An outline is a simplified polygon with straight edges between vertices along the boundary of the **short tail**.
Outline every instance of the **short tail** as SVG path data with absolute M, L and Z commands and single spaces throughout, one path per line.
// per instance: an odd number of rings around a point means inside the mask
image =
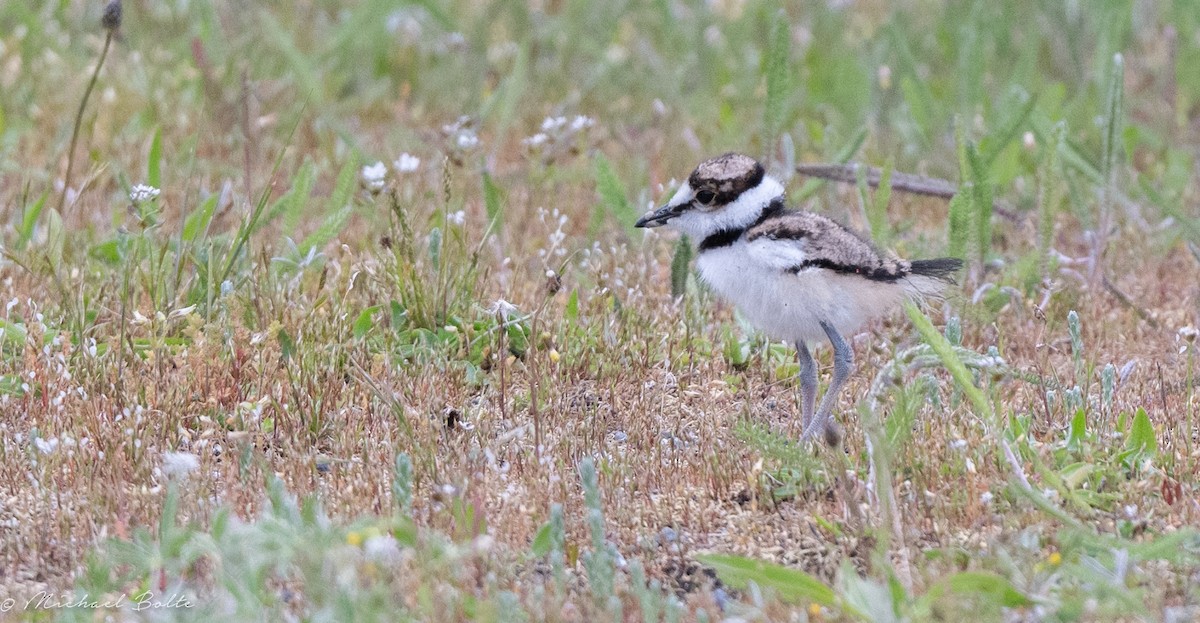
M 961 269 L 963 264 L 962 260 L 955 258 L 936 258 L 938 259 L 918 260 L 911 261 L 911 275 L 930 277 L 943 281 L 949 284 L 954 284 L 954 274 Z
M 938 258 L 925 260 L 914 260 L 910 262 L 910 272 L 903 280 L 907 294 L 915 301 L 919 303 L 930 299 L 937 300 L 942 298 L 945 288 L 955 284 L 954 276 L 962 267 L 962 260 L 954 258 Z

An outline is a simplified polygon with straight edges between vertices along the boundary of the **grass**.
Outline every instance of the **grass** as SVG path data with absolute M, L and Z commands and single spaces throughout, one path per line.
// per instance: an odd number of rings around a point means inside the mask
M 272 8 L 204 3 L 126 3 L 120 33 L 108 43 L 101 3 L 0 3 L 0 579 L 0 616 L 17 620 L 93 620 L 96 611 L 145 620 L 747 620 L 1189 620 L 1199 616 L 1195 373 L 1200 120 L 1200 6 L 1196 2 L 960 3 L 714 3 L 310 2 Z M 765 157 L 799 204 L 847 222 L 909 258 L 959 254 L 970 264 L 949 302 L 882 320 L 852 339 L 859 367 L 838 410 L 846 451 L 800 446 L 795 354 L 756 335 L 689 272 L 690 246 L 630 227 L 702 158 L 731 149 Z M 791 176 L 792 165 L 849 162 L 883 168 L 878 188 Z M 950 202 L 901 191 L 904 172 L 954 180 L 963 190 Z M 141 183 L 162 192 L 129 199 Z

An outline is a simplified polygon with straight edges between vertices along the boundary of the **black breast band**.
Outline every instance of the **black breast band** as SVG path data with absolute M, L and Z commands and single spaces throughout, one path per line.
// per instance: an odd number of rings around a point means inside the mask
M 699 245 L 699 251 L 702 252 L 731 245 L 744 235 L 746 231 L 785 211 L 784 199 L 781 195 L 771 201 L 756 221 L 745 227 L 729 228 L 720 230 L 704 238 Z

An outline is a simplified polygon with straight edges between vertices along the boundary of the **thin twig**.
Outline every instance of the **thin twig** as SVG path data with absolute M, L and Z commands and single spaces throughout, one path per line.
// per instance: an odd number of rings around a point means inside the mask
M 110 28 L 106 34 L 105 42 L 100 57 L 82 98 L 75 119 L 68 154 L 68 159 L 63 188 L 58 207 L 59 214 L 63 212 L 67 195 L 71 185 L 72 172 L 77 141 L 86 105 L 94 88 L 112 42 L 115 30 Z
M 865 166 L 858 164 L 802 164 L 796 166 L 796 171 L 802 175 L 844 183 L 856 183 L 859 170 L 864 171 L 867 183 L 873 188 L 878 188 L 882 177 L 882 170 L 876 167 Z M 898 172 L 892 172 L 890 180 L 891 189 L 895 191 L 947 199 L 953 198 L 958 191 L 957 185 L 948 180 Z M 1021 219 L 1011 207 L 1001 201 L 995 201 L 993 207 L 994 212 L 1009 220 L 1016 221 Z
M 1143 320 L 1155 329 L 1159 328 L 1158 322 L 1145 310 L 1136 304 L 1109 279 L 1107 275 L 1102 275 L 1102 283 L 1107 290 L 1121 303 L 1128 308 L 1132 310 Z

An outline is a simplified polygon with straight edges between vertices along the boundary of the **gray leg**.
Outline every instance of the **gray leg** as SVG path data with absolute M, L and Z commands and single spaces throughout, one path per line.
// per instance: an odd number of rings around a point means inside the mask
M 818 389 L 816 364 L 806 344 L 802 341 L 797 341 L 796 348 L 799 359 L 799 375 L 802 411 L 802 430 L 806 430 L 814 418 L 814 409 L 816 394 Z
M 806 426 L 803 435 L 803 439 L 809 439 L 816 433 L 824 431 L 832 416 L 832 410 L 836 403 L 841 390 L 853 369 L 853 350 L 847 344 L 844 339 L 832 325 L 822 321 L 821 326 L 828 337 L 833 348 L 834 354 L 833 358 L 834 368 L 831 382 L 824 395 L 813 421 Z

